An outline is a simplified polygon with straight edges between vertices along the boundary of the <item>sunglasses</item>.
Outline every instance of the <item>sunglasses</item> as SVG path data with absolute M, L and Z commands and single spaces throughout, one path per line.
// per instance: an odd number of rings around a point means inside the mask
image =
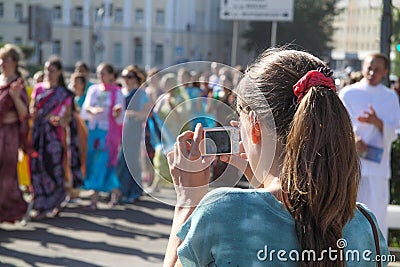
M 127 79 L 132 79 L 137 77 L 135 76 L 137 75 L 130 74 L 122 76 L 122 78 Z

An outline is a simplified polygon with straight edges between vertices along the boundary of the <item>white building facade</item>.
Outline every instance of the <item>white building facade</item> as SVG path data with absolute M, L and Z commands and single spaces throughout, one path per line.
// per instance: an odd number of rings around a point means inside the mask
M 39 47 L 39 42 L 29 39 L 29 7 L 38 5 L 50 11 L 48 15 L 51 22 L 51 38 L 41 43 L 41 54 L 37 48 L 35 56 L 31 59 L 31 63 L 42 62 L 51 55 L 55 54 L 61 57 L 66 68 L 72 68 L 76 61 L 81 60 L 87 63 L 93 68 L 101 62 L 110 62 L 117 68 L 122 68 L 127 65 L 134 64 L 147 68 L 154 67 L 163 68 L 181 62 L 193 60 L 210 60 L 229 64 L 231 55 L 232 29 L 232 22 L 219 19 L 219 0 L 63 0 L 0 0 L 0 41 Z M 238 51 L 238 62 L 248 59 L 248 55 L 244 52 Z
M 361 68 L 361 62 L 368 54 L 380 51 L 380 44 L 381 22 L 383 6 L 382 5 L 382 1 L 374 0 L 340 0 L 337 6 L 341 11 L 335 18 L 333 23 L 334 31 L 332 42 L 333 49 L 331 55 L 331 57 L 336 69 L 343 69 L 347 66 L 351 66 L 356 69 Z

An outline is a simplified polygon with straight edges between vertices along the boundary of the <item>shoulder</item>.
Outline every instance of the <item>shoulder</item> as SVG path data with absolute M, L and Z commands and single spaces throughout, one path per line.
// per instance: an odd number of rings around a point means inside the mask
M 398 102 L 398 94 L 393 90 L 382 84 L 381 85 L 381 89 L 382 91 L 388 99 L 392 99 L 397 101 L 395 102 Z
M 362 82 L 359 82 L 346 86 L 339 91 L 339 97 L 343 98 L 350 94 L 352 94 L 354 92 L 358 92 L 365 87 L 364 83 Z
M 229 188 L 219 188 L 211 191 L 205 196 L 199 204 L 196 213 L 200 215 L 205 212 L 211 216 L 230 218 L 228 217 L 234 218 L 237 214 L 241 214 L 250 212 L 258 213 L 260 209 L 264 210 L 262 213 L 270 218 L 274 217 L 279 221 L 293 222 L 293 220 L 290 214 L 283 204 L 276 199 L 271 193 L 263 189 L 251 189 Z M 231 213 L 226 215 L 221 216 L 221 210 L 230 210 Z

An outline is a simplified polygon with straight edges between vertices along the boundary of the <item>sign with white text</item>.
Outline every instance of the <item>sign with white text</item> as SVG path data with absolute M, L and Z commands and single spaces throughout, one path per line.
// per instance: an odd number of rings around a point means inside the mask
M 265 21 L 293 21 L 294 5 L 294 0 L 227 0 L 220 0 L 220 19 L 227 20 L 242 20 Z

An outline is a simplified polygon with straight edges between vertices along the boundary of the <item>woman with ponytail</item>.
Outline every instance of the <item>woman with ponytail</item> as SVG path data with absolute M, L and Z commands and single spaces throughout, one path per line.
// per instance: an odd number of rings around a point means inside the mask
M 194 132 L 189 131 L 178 136 L 174 149 L 168 156 L 171 171 L 177 195 L 177 200 L 170 238 L 163 266 L 376 266 L 377 254 L 379 248 L 381 257 L 389 255 L 386 242 L 379 230 L 374 235 L 372 228 L 376 221 L 372 213 L 364 207 L 357 208 L 356 197 L 360 174 L 358 158 L 350 119 L 345 108 L 337 95 L 332 73 L 321 60 L 308 53 L 284 48 L 273 48 L 265 51 L 247 70 L 236 91 L 239 122 L 231 122 L 235 126 L 239 126 L 242 140 L 242 152 L 238 155 L 222 156 L 221 159 L 241 169 L 255 189 L 220 188 L 207 193 L 208 189 L 210 158 L 202 156 L 199 147 L 204 138 L 201 124 L 197 126 Z

